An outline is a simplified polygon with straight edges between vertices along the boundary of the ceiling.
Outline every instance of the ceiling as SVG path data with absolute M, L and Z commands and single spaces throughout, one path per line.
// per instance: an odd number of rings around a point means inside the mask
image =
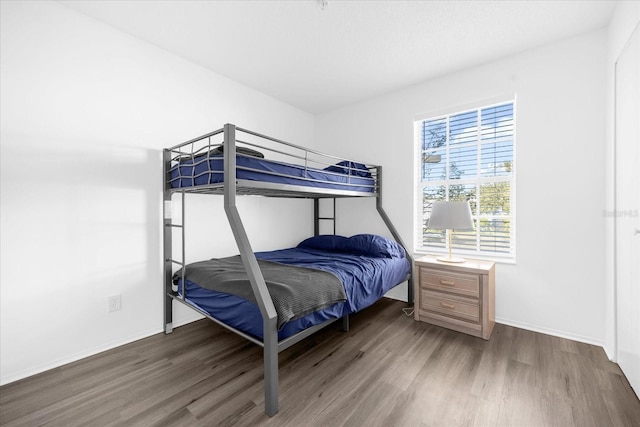
M 459 70 L 605 26 L 612 15 L 617 2 L 592 0 L 546 1 L 362 1 L 328 0 L 325 8 L 318 0 L 256 1 L 174 1 L 62 0 L 65 5 L 134 36 L 310 113 L 322 113 Z

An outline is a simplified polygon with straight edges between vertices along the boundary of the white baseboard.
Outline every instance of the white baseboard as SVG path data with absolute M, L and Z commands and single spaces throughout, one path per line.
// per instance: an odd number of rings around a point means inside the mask
M 81 352 L 52 361 L 38 366 L 4 376 L 0 380 L 0 385 L 8 384 L 82 359 L 124 345 L 146 338 L 155 334 L 163 332 L 162 328 L 158 327 L 135 335 L 130 336 L 124 339 L 112 342 Z M 613 360 L 611 356 L 604 347 L 603 343 L 584 336 L 568 333 L 553 329 L 540 327 L 533 325 L 508 319 L 496 318 L 496 322 L 502 324 L 532 331 L 602 347 L 609 360 Z M 174 328 L 186 325 L 202 318 L 186 319 L 174 324 Z M 395 299 L 406 302 L 406 298 L 403 300 L 390 295 L 386 295 L 387 298 Z
M 617 363 L 617 361 L 616 357 L 614 353 L 612 353 L 612 350 L 608 349 L 607 346 L 603 346 L 603 348 L 607 357 L 609 360 L 610 361 L 614 363 Z
M 173 325 L 174 328 L 180 327 L 194 322 L 205 318 L 205 316 L 201 315 L 198 314 L 198 317 L 194 318 L 190 318 L 184 319 L 178 322 L 174 322 Z
M 494 319 L 498 323 L 540 333 L 589 344 L 604 348 L 604 343 L 593 339 L 589 337 L 573 334 L 558 330 L 536 326 L 529 324 L 508 319 L 498 318 Z
M 407 298 L 405 297 L 403 298 L 392 295 L 384 295 L 384 297 L 390 299 L 407 303 Z
M 602 347 L 609 360 L 614 361 L 610 354 L 605 347 L 603 342 L 598 341 L 588 337 L 549 328 L 545 328 L 522 322 L 501 318 L 497 318 L 494 320 L 498 323 L 523 329 L 571 340 Z M 406 298 L 399 298 L 394 295 L 388 294 L 383 295 L 387 298 L 404 302 L 408 302 Z
M 163 333 L 165 331 L 160 327 L 127 337 L 123 339 L 114 341 L 71 355 L 31 368 L 4 376 L 0 380 L 0 386 L 7 384 L 62 366 L 115 348 L 121 346 L 146 338 L 159 333 Z M 201 314 L 194 318 L 187 318 L 173 324 L 174 329 L 204 318 Z
M 130 336 L 123 339 L 111 342 L 80 352 L 67 356 L 27 369 L 4 376 L 0 378 L 0 385 L 4 385 L 59 367 L 100 353 L 124 345 L 146 338 L 155 334 L 163 332 L 162 327 L 152 329 Z

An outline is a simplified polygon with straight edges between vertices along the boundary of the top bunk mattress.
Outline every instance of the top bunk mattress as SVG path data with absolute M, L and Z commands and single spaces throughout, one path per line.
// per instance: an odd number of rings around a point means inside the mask
M 228 189 L 237 194 L 309 198 L 336 197 L 374 197 L 378 196 L 380 166 L 363 163 L 324 153 L 226 123 L 222 128 L 164 150 L 164 190 L 168 192 L 222 194 Z M 225 183 L 225 176 L 235 176 L 235 182 Z M 228 158 L 229 164 L 225 161 L 225 154 L 235 154 Z
M 374 194 L 376 185 L 374 177 L 364 165 L 351 162 L 342 162 L 324 169 L 319 169 L 240 154 L 236 154 L 236 179 L 256 182 L 265 182 L 278 185 L 325 189 L 352 192 Z M 179 161 L 169 169 L 169 183 L 171 188 L 178 189 L 219 184 L 224 182 L 224 160 L 222 154 L 206 154 L 200 156 L 185 158 Z

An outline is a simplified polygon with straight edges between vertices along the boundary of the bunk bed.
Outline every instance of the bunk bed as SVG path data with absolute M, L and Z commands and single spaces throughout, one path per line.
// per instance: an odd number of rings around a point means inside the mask
M 278 412 L 278 353 L 337 320 L 342 320 L 342 328 L 348 331 L 348 315 L 372 304 L 391 288 L 408 280 L 407 301 L 413 305 L 412 266 L 414 261 L 382 206 L 381 189 L 382 167 L 338 158 L 226 123 L 223 128 L 164 150 L 163 156 L 164 220 L 164 332 L 172 333 L 173 301 L 184 304 L 213 321 L 263 348 L 264 368 L 265 412 L 269 417 Z M 301 242 L 294 248 L 254 253 L 236 205 L 236 195 L 256 195 L 275 197 L 312 199 L 314 207 L 314 236 Z M 225 212 L 239 250 L 238 256 L 186 264 L 185 211 L 185 195 L 190 193 L 223 195 Z M 335 199 L 346 197 L 373 197 L 376 201 L 376 209 L 396 241 L 366 234 L 347 237 L 335 235 Z M 172 204 L 177 193 L 182 211 L 180 224 L 173 219 Z M 333 201 L 333 216 L 320 216 L 321 200 Z M 181 235 L 181 254 L 173 256 L 174 231 Z M 321 221 L 333 221 L 333 234 L 320 234 Z M 312 296 L 303 286 L 311 281 L 315 284 Z M 363 276 L 364 269 L 373 271 Z

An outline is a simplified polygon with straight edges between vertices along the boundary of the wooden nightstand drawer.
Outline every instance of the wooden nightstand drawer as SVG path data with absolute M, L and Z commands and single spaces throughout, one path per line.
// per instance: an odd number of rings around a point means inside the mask
M 480 285 L 478 275 L 449 272 L 421 267 L 419 276 L 421 287 L 429 288 L 434 290 L 451 292 L 478 298 Z
M 479 304 L 477 300 L 462 298 L 457 298 L 454 296 L 422 289 L 420 297 L 420 310 L 435 312 L 447 316 L 455 317 L 474 322 L 479 322 L 480 318 L 480 313 Z
M 495 324 L 495 262 L 480 260 L 467 260 L 461 263 L 452 263 L 440 261 L 435 256 L 425 256 L 414 261 L 419 278 L 414 282 L 415 290 L 415 306 L 414 315 L 416 320 L 455 330 L 485 339 L 489 339 Z

